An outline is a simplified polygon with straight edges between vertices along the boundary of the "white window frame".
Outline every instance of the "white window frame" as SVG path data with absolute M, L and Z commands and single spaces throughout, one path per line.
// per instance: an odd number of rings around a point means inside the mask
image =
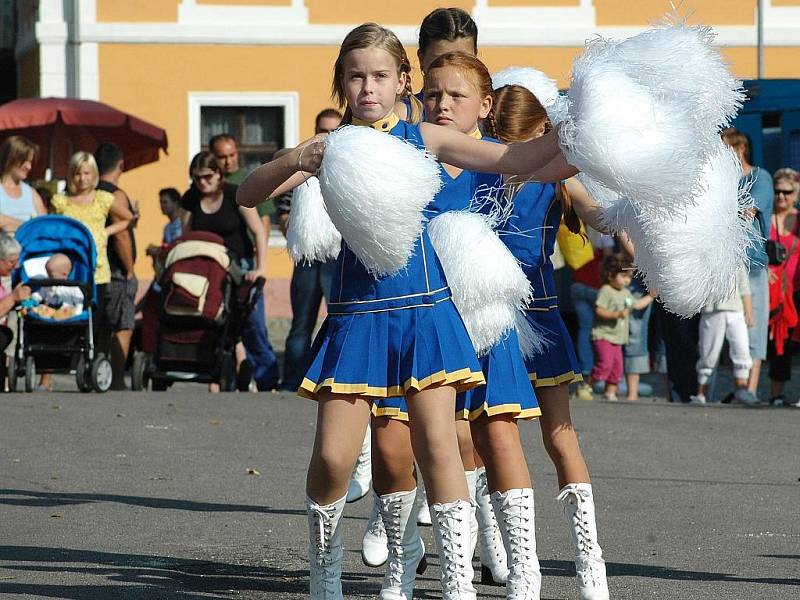
M 201 139 L 201 112 L 203 107 L 235 107 L 239 106 L 262 107 L 278 107 L 283 108 L 283 138 L 285 147 L 295 147 L 299 142 L 299 94 L 295 92 L 188 92 L 188 155 L 186 159 L 187 166 L 193 156 L 201 151 L 203 143 Z

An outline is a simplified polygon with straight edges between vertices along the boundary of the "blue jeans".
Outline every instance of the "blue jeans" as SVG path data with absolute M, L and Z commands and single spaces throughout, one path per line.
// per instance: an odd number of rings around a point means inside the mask
M 246 356 L 253 368 L 253 377 L 259 391 L 265 391 L 277 388 L 280 377 L 277 357 L 269 341 L 265 313 L 265 300 L 263 290 L 258 296 L 254 307 L 248 316 L 242 331 L 241 338 L 246 352 Z M 247 261 L 242 260 L 243 270 L 247 271 L 252 268 Z
M 624 348 L 624 361 L 625 373 L 634 373 L 639 374 L 650 373 L 648 342 L 648 330 L 652 303 L 642 309 L 631 311 L 629 321 L 629 342 Z M 635 278 L 629 290 L 637 300 L 648 294 L 647 289 L 639 279 Z
M 330 261 L 296 265 L 292 275 L 290 290 L 292 313 L 292 322 L 285 346 L 284 377 L 280 388 L 286 390 L 297 390 L 312 358 L 310 352 L 312 336 L 316 323 L 322 298 L 328 299 L 335 263 L 335 259 Z
M 578 323 L 578 328 L 576 336 L 576 346 L 577 356 L 582 375 L 587 379 L 593 368 L 594 360 L 591 339 L 591 330 L 593 325 L 595 312 L 595 303 L 597 298 L 598 290 L 581 283 L 573 283 L 570 289 L 571 297 Z

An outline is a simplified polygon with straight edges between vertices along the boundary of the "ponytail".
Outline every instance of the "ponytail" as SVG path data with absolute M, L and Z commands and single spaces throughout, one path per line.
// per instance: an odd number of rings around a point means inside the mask
M 580 235 L 586 240 L 586 234 L 582 230 L 582 224 L 577 214 L 574 209 L 570 195 L 563 182 L 559 182 L 556 187 L 556 195 L 562 204 L 563 218 L 563 222 L 571 233 Z

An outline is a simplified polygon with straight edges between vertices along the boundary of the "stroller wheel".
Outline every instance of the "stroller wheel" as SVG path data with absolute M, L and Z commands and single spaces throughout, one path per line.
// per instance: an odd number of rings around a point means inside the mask
M 143 352 L 136 352 L 134 356 L 131 372 L 132 388 L 133 391 L 142 391 L 148 389 L 149 380 L 148 369 L 150 362 L 150 355 Z
M 36 387 L 36 370 L 35 361 L 33 356 L 27 356 L 25 363 L 25 391 L 29 393 L 34 391 Z
M 81 355 L 78 360 L 75 372 L 76 383 L 78 390 L 82 393 L 86 393 L 91 392 L 92 388 L 89 379 L 89 374 L 85 357 Z
M 8 358 L 7 373 L 8 380 L 9 392 L 16 392 L 18 388 L 18 379 L 16 365 L 16 356 L 12 356 Z
M 103 393 L 109 390 L 112 384 L 113 376 L 113 371 L 110 361 L 104 356 L 99 356 L 94 359 L 91 367 L 91 371 L 90 375 L 92 388 L 99 393 Z

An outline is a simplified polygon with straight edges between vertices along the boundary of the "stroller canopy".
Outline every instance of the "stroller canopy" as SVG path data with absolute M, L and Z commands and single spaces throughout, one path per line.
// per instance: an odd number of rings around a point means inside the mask
M 94 278 L 97 257 L 94 240 L 89 230 L 81 223 L 73 218 L 57 215 L 47 215 L 34 218 L 21 225 L 15 235 L 22 248 L 19 257 L 20 267 L 15 270 L 12 277 L 13 285 L 28 281 L 34 274 L 27 274 L 25 267 L 26 261 L 39 257 L 48 257 L 56 253 L 63 253 L 72 260 L 72 268 L 69 279 L 90 284 L 95 295 Z

